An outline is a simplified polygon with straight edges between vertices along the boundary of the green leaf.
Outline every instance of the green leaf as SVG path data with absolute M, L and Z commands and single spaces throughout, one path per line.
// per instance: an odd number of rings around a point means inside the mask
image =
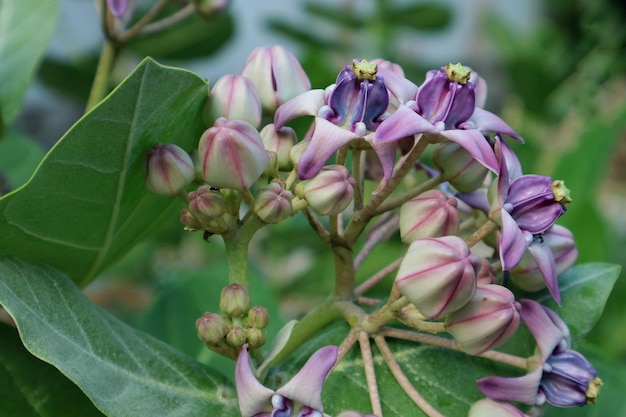
M 15 188 L 25 183 L 33 173 L 43 157 L 45 153 L 41 146 L 36 143 L 29 138 L 13 130 L 8 130 L 6 136 L 0 140 L 0 172 L 6 177 L 11 188 Z
M 0 324 L 0 382 L 0 399 L 0 415 L 4 416 L 21 417 L 68 416 L 101 417 L 104 416 L 75 385 L 61 374 L 56 368 L 34 357 L 25 349 L 20 340 L 16 330 L 4 324 Z
M 66 276 L 50 267 L 28 264 L 13 258 L 0 258 L 0 302 L 15 320 L 24 345 L 33 355 L 52 364 L 83 390 L 98 408 L 109 417 L 143 416 L 188 417 L 213 415 L 226 416 L 238 416 L 234 392 L 223 379 L 204 366 L 169 346 L 124 324 L 88 300 Z
M 162 219 L 172 215 L 179 203 L 172 198 L 152 195 L 146 191 L 143 178 L 143 159 L 146 152 L 158 142 L 176 143 L 188 151 L 195 147 L 204 128 L 201 115 L 202 106 L 206 98 L 206 83 L 191 72 L 162 66 L 150 59 L 146 60 L 102 102 L 74 125 L 46 156 L 30 181 L 21 188 L 0 199 L 0 255 L 13 255 L 28 261 L 44 263 L 60 269 L 80 285 L 86 285 L 104 268 L 119 258 L 160 224 Z
M 10 124 L 16 116 L 20 108 L 23 97 L 33 76 L 36 67 L 47 45 L 48 41 L 56 23 L 56 17 L 58 6 L 58 0 L 1 0 L 0 5 L 0 81 L 0 108 L 1 112 L 0 117 L 5 125 Z

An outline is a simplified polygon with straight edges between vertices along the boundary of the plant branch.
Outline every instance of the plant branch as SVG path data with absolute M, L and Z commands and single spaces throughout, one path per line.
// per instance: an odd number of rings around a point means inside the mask
M 396 197 L 381 204 L 375 212 L 374 211 L 375 215 L 383 213 L 394 209 L 400 206 L 404 203 L 418 196 L 424 192 L 434 188 L 446 180 L 442 175 L 438 175 L 409 190 L 403 194 Z
M 170 0 L 158 0 L 147 13 L 138 20 L 134 25 L 124 32 L 120 34 L 117 38 L 118 42 L 123 43 L 127 42 L 140 33 L 144 27 L 154 20 L 167 4 Z
M 373 287 L 376 284 L 383 279 L 389 274 L 398 268 L 403 258 L 404 257 L 400 257 L 382 269 L 355 288 L 355 294 L 359 295 L 363 294 Z
M 359 341 L 362 358 L 363 356 L 365 375 L 373 413 L 378 416 L 382 416 L 382 410 L 379 391 L 378 389 L 371 347 L 369 340 L 369 335 L 365 332 L 359 332 Z
M 465 240 L 468 247 L 471 248 L 485 237 L 495 230 L 499 226 L 491 220 L 490 220 L 484 224 Z

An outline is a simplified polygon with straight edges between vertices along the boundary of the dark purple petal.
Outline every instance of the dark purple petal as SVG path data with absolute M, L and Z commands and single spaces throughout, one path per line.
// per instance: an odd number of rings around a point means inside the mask
M 519 263 L 529 245 L 532 238 L 530 234 L 523 232 L 518 226 L 514 219 L 505 210 L 501 210 L 502 234 L 499 245 L 499 249 L 503 270 L 507 270 L 512 268 Z
M 590 381 L 596 377 L 597 373 L 596 369 L 591 364 L 583 355 L 578 352 L 568 349 L 566 351 L 554 353 L 547 361 L 551 368 L 550 374 L 553 374 L 568 378 L 584 386 L 585 392 Z
M 458 128 L 459 124 L 466 122 L 470 117 L 474 111 L 475 107 L 475 99 L 474 86 L 471 82 L 464 85 L 458 84 L 456 87 L 456 92 L 453 100 L 445 120 L 446 130 Z
M 283 127 L 287 122 L 301 116 L 317 116 L 320 109 L 325 104 L 324 97 L 324 90 L 317 89 L 305 92 L 289 100 L 280 106 L 276 111 L 274 117 L 274 122 L 276 129 Z
M 505 202 L 505 206 L 517 223 L 520 228 L 534 234 L 541 233 L 551 227 L 554 223 L 565 211 L 565 206 L 554 200 L 554 194 L 551 188 L 552 182 L 551 178 L 537 175 L 523 175 L 515 180 L 509 187 Z
M 456 92 L 457 83 L 451 82 L 445 72 L 442 68 L 431 77 L 424 82 L 418 91 L 416 99 L 420 114 L 426 119 L 433 123 L 444 121 L 447 116 Z
M 374 82 L 364 81 L 361 83 L 362 87 L 361 87 L 363 94 L 361 98 L 360 106 L 363 106 L 363 112 L 357 111 L 351 122 L 355 123 L 360 121 L 364 122 L 368 130 L 375 130 L 379 121 L 380 116 L 384 114 L 389 104 L 389 96 L 387 88 L 380 77 L 377 77 Z M 359 113 L 360 117 L 356 118 Z
M 353 72 L 350 67 L 346 67 L 340 74 L 337 80 L 335 87 L 328 98 L 328 104 L 334 112 L 334 117 L 330 120 L 332 123 L 340 125 L 344 123 L 347 117 L 362 101 L 362 92 L 361 83 Z
M 486 139 L 478 130 L 467 130 L 455 129 L 442 131 L 441 135 L 463 147 L 467 151 L 480 163 L 494 173 L 498 174 L 500 170 L 496 156 L 488 141 Z
M 568 345 L 569 341 L 569 332 L 563 333 L 568 328 L 565 324 L 553 311 L 533 300 L 523 298 L 520 302 L 521 307 L 520 314 L 521 318 L 536 340 L 541 355 L 541 359 L 545 361 L 564 340 Z
M 302 155 L 298 163 L 298 174 L 301 179 L 310 179 L 316 175 L 335 152 L 342 146 L 360 137 L 352 132 L 342 128 L 318 116 L 315 120 L 315 129 L 309 145 Z
M 432 124 L 409 108 L 409 107 L 402 105 L 390 116 L 381 123 L 376 130 L 375 139 L 376 142 L 388 142 L 395 141 L 421 133 L 437 133 L 439 132 Z
M 519 135 L 505 122 L 501 118 L 494 114 L 479 107 L 475 107 L 474 111 L 469 120 L 474 123 L 476 129 L 480 130 L 482 132 L 491 132 L 505 134 L 514 138 L 522 142 L 524 142 L 523 138 Z
M 561 301 L 557 278 L 556 267 L 554 257 L 548 245 L 543 242 L 534 241 L 529 247 L 529 251 L 534 259 L 548 289 L 555 301 L 560 305 Z
M 542 374 L 542 369 L 539 368 L 534 371 L 521 377 L 513 378 L 507 378 L 494 376 L 483 378 L 477 381 L 477 385 L 481 392 L 491 399 L 503 401 L 513 401 L 531 405 L 537 405 L 537 395 Z

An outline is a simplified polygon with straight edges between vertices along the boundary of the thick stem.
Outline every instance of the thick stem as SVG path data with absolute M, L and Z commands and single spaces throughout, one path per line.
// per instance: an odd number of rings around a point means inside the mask
M 110 40 L 106 40 L 103 45 L 90 93 L 87 103 L 85 112 L 89 112 L 94 107 L 107 95 L 108 91 L 110 74 L 117 54 L 117 50 L 114 44 Z
M 346 244 L 343 238 L 339 237 L 333 238 L 331 235 L 331 245 L 335 267 L 335 283 L 334 298 L 341 300 L 351 300 L 354 296 L 355 278 L 353 256 L 352 248 Z
M 488 222 L 484 224 L 465 240 L 466 244 L 470 248 L 476 244 L 496 229 L 498 225 L 494 221 L 489 220 Z
M 248 247 L 251 240 L 254 235 L 264 224 L 257 216 L 253 215 L 248 217 L 242 226 L 234 231 L 222 236 L 225 244 L 229 276 L 229 283 L 242 285 L 248 287 Z
M 354 195 L 354 210 L 359 210 L 363 208 L 363 174 L 362 169 L 361 158 L 363 154 L 363 151 L 359 149 L 352 149 L 352 176 L 355 180 Z
M 359 332 L 359 342 L 364 363 L 364 368 L 373 414 L 378 416 L 382 416 L 382 410 L 379 392 L 376 378 L 373 358 L 369 339 L 369 335 L 365 332 Z

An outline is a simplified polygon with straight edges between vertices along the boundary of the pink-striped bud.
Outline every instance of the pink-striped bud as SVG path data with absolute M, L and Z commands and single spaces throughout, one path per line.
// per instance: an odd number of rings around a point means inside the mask
M 480 187 L 483 183 L 488 172 L 488 169 L 478 162 L 472 155 L 459 145 L 453 142 L 445 142 L 437 145 L 434 150 L 432 159 L 433 163 L 439 170 L 446 180 L 459 191 L 463 193 L 471 193 Z
M 255 182 L 269 164 L 269 158 L 263 146 L 261 138 L 257 130 L 247 122 L 239 120 L 229 120 L 225 118 L 218 118 L 213 127 L 206 130 L 200 139 L 199 146 L 199 151 L 202 164 L 203 178 L 210 185 L 221 188 L 227 188 L 239 190 L 247 188 Z
M 189 193 L 189 198 L 188 211 L 203 225 L 207 225 L 224 214 L 225 210 L 225 205 L 223 195 L 216 189 L 206 185 L 199 187 L 196 191 Z
M 204 342 L 210 345 L 216 345 L 222 343 L 225 336 L 228 332 L 229 328 L 224 318 L 216 313 L 206 312 L 196 321 L 196 326 L 198 333 L 198 337 Z
M 447 331 L 451 334 L 465 352 L 472 355 L 477 355 L 501 345 L 509 339 L 516 331 L 519 325 L 520 318 L 518 310 L 519 306 L 510 290 L 502 286 L 494 284 L 478 286 L 474 295 L 468 303 L 460 309 L 448 315 L 445 322 Z
M 180 212 L 180 221 L 186 231 L 193 231 L 202 230 L 203 226 L 189 211 L 187 207 L 183 207 Z
M 290 157 L 290 151 L 297 141 L 297 137 L 295 131 L 289 127 L 283 127 L 279 129 L 275 128 L 274 124 L 268 124 L 260 132 L 261 137 L 266 150 L 275 152 L 277 156 L 278 168 L 282 171 L 288 172 L 294 167 Z
M 270 320 L 270 316 L 268 311 L 266 307 L 260 306 L 252 307 L 248 313 L 248 325 L 254 328 L 260 329 L 264 329 L 268 325 Z
M 259 96 L 253 83 L 246 77 L 239 75 L 228 74 L 218 79 L 211 89 L 205 110 L 205 119 L 211 123 L 219 117 L 224 117 L 230 120 L 242 120 L 247 122 L 256 127 L 259 127 L 261 120 L 261 105 Z
M 250 54 L 242 73 L 252 81 L 258 91 L 263 109 L 269 113 L 273 113 L 276 108 L 290 99 L 310 89 L 310 81 L 296 58 L 282 46 L 274 46 L 270 47 L 260 47 L 253 50 Z
M 427 318 L 434 319 L 444 316 L 458 310 L 469 302 L 476 290 L 476 275 L 481 266 L 480 259 L 471 253 L 465 242 L 461 238 L 454 236 L 447 236 L 436 238 L 425 238 L 414 241 L 410 246 L 400 265 L 395 281 L 400 292 Z
M 343 165 L 331 165 L 323 168 L 314 178 L 302 182 L 302 194 L 312 208 L 320 215 L 336 215 L 342 212 L 352 201 L 354 193 L 355 180 L 349 176 L 348 170 Z
M 460 222 L 459 215 L 457 211 L 457 200 L 448 196 L 443 192 L 439 190 L 430 190 L 425 192 L 413 199 L 408 201 L 401 206 L 399 225 L 402 242 L 409 243 L 421 238 L 454 235 L 459 229 Z
M 277 224 L 289 217 L 292 211 L 292 193 L 282 187 L 280 183 L 273 182 L 258 191 L 255 201 L 254 211 L 260 219 L 266 223 Z
M 195 173 L 192 159 L 187 152 L 176 145 L 172 144 L 165 144 L 157 143 L 151 150 L 146 153 L 145 178 L 146 187 L 150 192 L 158 195 L 175 196 L 184 190 L 194 179 Z

